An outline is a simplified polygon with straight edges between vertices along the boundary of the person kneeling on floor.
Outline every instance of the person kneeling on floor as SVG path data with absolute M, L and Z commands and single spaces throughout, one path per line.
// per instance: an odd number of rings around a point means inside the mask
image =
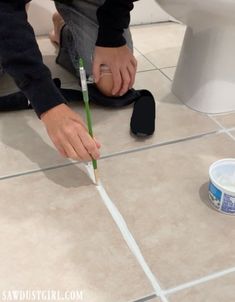
M 69 69 L 73 67 L 75 56 L 78 55 L 84 59 L 86 69 L 89 75 L 93 75 L 95 83 L 101 92 L 107 95 L 118 96 L 124 95 L 134 85 L 137 64 L 133 54 L 132 42 L 130 32 L 128 28 L 130 20 L 130 12 L 133 8 L 133 1 L 127 0 L 81 0 L 77 1 L 65 0 L 55 1 L 58 12 L 53 16 L 54 30 L 50 35 L 53 42 L 62 43 L 63 52 L 58 61 L 61 65 L 67 65 Z M 25 5 L 31 0 L 18 0 L 12 1 L 0 0 L 0 57 L 3 70 L 14 78 L 15 82 L 31 103 L 37 115 L 43 122 L 50 138 L 61 155 L 68 158 L 85 160 L 98 159 L 100 144 L 97 140 L 91 138 L 81 117 L 67 106 L 66 101 L 52 80 L 50 71 L 43 63 L 41 54 L 37 45 L 35 36 L 32 28 L 27 21 L 27 15 Z M 68 60 L 63 59 L 67 52 Z

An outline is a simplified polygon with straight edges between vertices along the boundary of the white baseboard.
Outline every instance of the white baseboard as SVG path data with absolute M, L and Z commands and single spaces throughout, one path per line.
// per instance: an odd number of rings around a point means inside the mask
M 145 24 L 161 22 L 168 21 L 172 19 L 157 3 L 155 0 L 142 0 L 135 2 L 135 7 L 131 14 L 131 24 L 134 25 Z
M 33 27 L 36 35 L 45 35 L 49 33 L 53 26 L 52 21 L 52 16 L 55 11 L 56 11 L 54 1 L 46 0 L 33 0 L 30 4 L 28 16 L 29 20 Z
M 44 35 L 48 34 L 52 27 L 52 15 L 55 10 L 54 2 L 49 0 L 33 0 L 30 5 L 29 12 L 29 20 L 33 27 L 36 35 Z M 135 3 L 135 7 L 131 14 L 131 24 L 133 25 L 154 23 L 158 22 L 162 22 L 172 20 L 170 16 L 162 10 L 155 0 L 141 0 L 136 2 Z

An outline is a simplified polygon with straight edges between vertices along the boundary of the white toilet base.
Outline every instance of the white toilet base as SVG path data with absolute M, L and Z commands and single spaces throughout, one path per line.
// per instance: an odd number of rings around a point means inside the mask
M 206 113 L 222 113 L 235 111 L 235 26 L 227 24 L 225 28 L 220 25 L 196 30 L 195 28 L 188 27 L 186 31 L 185 37 L 172 88 L 173 93 L 187 106 L 195 110 Z

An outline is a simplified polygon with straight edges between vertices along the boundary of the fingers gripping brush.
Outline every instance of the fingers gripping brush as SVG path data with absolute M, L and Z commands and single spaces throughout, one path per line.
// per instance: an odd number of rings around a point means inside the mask
M 88 88 L 87 85 L 86 73 L 82 59 L 80 59 L 77 67 L 78 70 L 79 68 L 80 75 L 81 85 L 83 97 L 84 105 L 85 103 L 85 108 L 87 123 L 89 133 L 92 138 L 93 138 L 92 122 L 90 109 L 89 102 Z M 94 171 L 95 180 L 96 184 L 98 183 L 99 179 L 98 172 L 97 161 L 93 159 L 92 162 L 93 167 Z

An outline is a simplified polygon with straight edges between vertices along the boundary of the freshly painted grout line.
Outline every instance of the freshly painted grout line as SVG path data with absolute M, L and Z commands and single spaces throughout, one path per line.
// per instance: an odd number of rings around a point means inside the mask
M 212 120 L 222 129 L 224 133 L 228 135 L 231 139 L 235 141 L 235 137 L 229 132 L 234 128 L 228 128 L 230 129 L 225 128 L 219 121 L 217 121 L 215 117 L 211 115 L 208 115 L 208 117 Z
M 218 125 L 221 129 L 226 130 L 226 129 L 221 123 L 217 121 L 215 117 L 209 114 L 207 116 Z
M 227 129 L 226 128 L 218 130 L 218 134 L 222 133 L 226 133 L 230 131 L 234 131 L 235 129 L 235 128 L 231 128 Z
M 222 130 L 216 130 L 214 131 L 213 131 L 197 135 L 180 139 L 169 141 L 164 142 L 135 148 L 123 151 L 117 152 L 116 152 L 102 156 L 101 156 L 100 160 L 104 160 L 105 159 L 123 155 L 128 154 L 135 153 L 141 151 L 152 149 L 160 147 L 179 143 L 198 139 L 208 136 L 218 134 L 224 131 Z M 41 172 L 69 166 L 74 165 L 81 163 L 80 161 L 72 161 L 71 159 L 71 162 L 63 164 L 49 166 L 49 167 L 42 168 L 31 170 L 26 171 L 13 174 L 7 175 L 0 177 L 0 181 L 12 178 L 28 175 L 37 173 Z
M 165 290 L 164 293 L 165 295 L 169 295 L 186 289 L 197 286 L 198 285 L 220 278 L 232 273 L 235 273 L 235 267 L 232 267 L 232 268 L 222 271 L 212 274 L 196 280 L 186 283 L 183 284 L 171 289 Z
M 235 127 L 233 127 L 231 128 L 226 129 L 229 131 L 235 131 Z
M 108 195 L 103 186 L 101 182 L 100 182 L 95 186 L 98 191 L 105 205 L 109 211 L 120 231 L 129 248 L 133 254 L 136 258 L 153 287 L 155 291 L 157 296 L 163 301 L 161 302 L 168 302 L 167 298 L 165 297 L 159 284 L 149 267 L 144 258 L 134 238 L 128 228 L 126 223 L 124 219 L 115 205 Z M 90 165 L 85 165 L 85 166 L 87 170 L 88 174 L 93 181 L 94 182 L 93 170 L 91 165 L 89 164 Z
M 225 131 L 226 134 L 233 140 L 235 140 L 235 138 L 229 131 Z

